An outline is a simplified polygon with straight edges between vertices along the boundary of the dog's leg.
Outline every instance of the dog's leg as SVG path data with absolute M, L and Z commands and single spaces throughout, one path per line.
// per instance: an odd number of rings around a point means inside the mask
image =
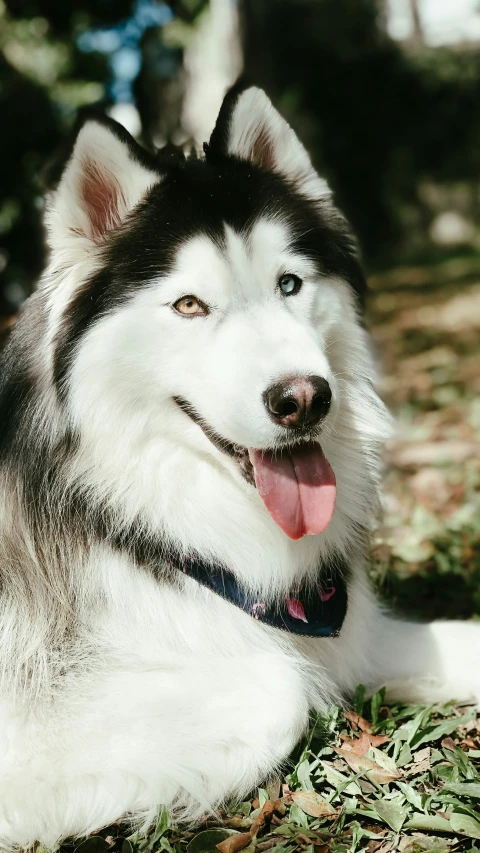
M 260 783 L 286 758 L 307 725 L 310 698 L 306 669 L 301 658 L 272 649 L 271 653 L 265 650 L 234 656 L 211 655 L 210 659 L 189 663 L 181 658 L 135 671 L 116 671 L 97 677 L 87 689 L 78 691 L 86 699 L 66 705 L 64 719 L 53 719 L 48 730 L 39 727 L 33 755 L 12 762 L 0 772 L 0 842 L 27 847 L 37 839 L 49 848 L 66 835 L 88 834 L 128 813 L 152 820 L 159 806 L 163 804 L 192 820 L 198 818 L 229 795 L 243 795 Z
M 340 637 L 332 641 L 318 641 L 315 655 L 336 680 L 339 687 L 346 696 L 352 693 L 358 683 L 363 683 L 371 690 L 385 685 L 390 699 L 428 702 L 472 699 L 480 703 L 480 624 L 475 622 L 441 621 L 423 624 L 394 619 L 386 615 L 374 598 L 366 583 L 355 582 L 350 592 L 348 613 Z

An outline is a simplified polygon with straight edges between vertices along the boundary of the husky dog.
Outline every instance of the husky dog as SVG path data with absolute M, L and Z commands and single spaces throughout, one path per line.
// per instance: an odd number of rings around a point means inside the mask
M 479 625 L 448 622 L 420 625 L 392 620 L 376 605 L 365 578 L 366 545 L 377 508 L 381 451 L 390 420 L 374 389 L 374 367 L 360 313 L 365 284 L 353 237 L 299 140 L 259 88 L 233 89 L 226 97 L 203 159 L 157 158 L 146 153 L 115 122 L 91 118 L 83 124 L 47 212 L 50 261 L 36 293 L 27 302 L 3 357 L 0 404 L 0 474 L 2 483 L 0 565 L 0 835 L 2 846 L 55 845 L 62 837 L 87 834 L 124 816 L 150 821 L 161 804 L 191 821 L 229 796 L 245 794 L 281 765 L 306 727 L 309 712 L 347 699 L 359 681 L 373 687 L 386 683 L 401 698 L 479 698 Z

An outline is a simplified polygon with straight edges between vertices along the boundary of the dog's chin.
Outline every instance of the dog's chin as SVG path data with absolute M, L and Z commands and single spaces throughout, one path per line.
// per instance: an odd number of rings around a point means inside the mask
M 242 476 L 250 485 L 255 486 L 254 470 L 247 447 L 235 443 L 218 434 L 205 420 L 188 401 L 176 395 L 173 399 L 177 405 L 203 432 L 215 448 L 235 462 Z M 282 444 L 278 443 L 275 448 L 278 451 L 316 439 L 318 433 L 305 435 L 302 430 L 297 433 L 292 431 L 289 436 L 289 440 Z M 274 448 L 258 448 L 266 451 Z

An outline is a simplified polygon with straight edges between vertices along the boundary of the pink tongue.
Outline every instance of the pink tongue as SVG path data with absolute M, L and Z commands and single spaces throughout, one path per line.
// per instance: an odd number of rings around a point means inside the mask
M 279 453 L 249 449 L 249 455 L 253 466 L 256 485 L 259 493 L 268 511 L 274 520 L 291 539 L 297 540 L 307 534 L 315 535 L 323 532 L 329 525 L 335 508 L 336 490 L 335 476 L 319 444 L 309 443 L 287 452 Z

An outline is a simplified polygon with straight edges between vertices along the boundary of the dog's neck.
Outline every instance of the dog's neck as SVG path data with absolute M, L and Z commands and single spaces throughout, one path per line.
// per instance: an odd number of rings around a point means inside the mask
M 108 454 L 89 467 L 96 480 L 89 483 L 84 472 L 91 455 L 83 452 L 69 472 L 74 484 L 84 480 L 87 487 L 80 515 L 84 516 L 86 529 L 99 529 L 99 538 L 108 540 L 129 551 L 137 564 L 159 565 L 167 544 L 181 553 L 193 551 L 206 561 L 228 567 L 245 587 L 264 595 L 284 595 L 302 579 L 315 576 L 320 562 L 328 563 L 332 556 L 348 557 L 353 547 L 358 554 L 359 531 L 355 525 L 346 526 L 341 509 L 325 533 L 319 536 L 307 536 L 298 541 L 291 541 L 271 518 L 256 490 L 242 479 L 237 472 L 185 447 L 163 446 L 163 442 L 156 441 L 141 461 L 134 453 L 122 453 L 122 464 L 113 471 L 108 470 Z M 105 518 L 112 519 L 105 530 Z M 79 470 L 82 463 L 86 466 L 83 472 Z
M 322 561 L 318 564 L 316 576 L 307 583 L 299 583 L 285 595 L 263 600 L 256 590 L 246 590 L 238 581 L 235 575 L 225 567 L 207 562 L 193 553 L 183 556 L 170 549 L 163 558 L 172 569 L 193 579 L 261 623 L 297 636 L 312 637 L 335 637 L 339 635 L 346 615 L 348 601 L 347 584 L 349 569 L 345 561 L 333 554 L 328 562 Z

